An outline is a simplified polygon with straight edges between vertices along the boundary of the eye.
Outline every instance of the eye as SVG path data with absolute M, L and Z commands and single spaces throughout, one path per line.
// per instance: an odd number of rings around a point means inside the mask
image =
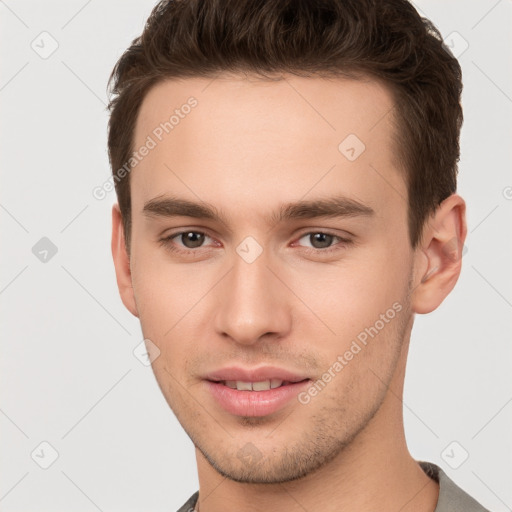
M 329 233 L 318 232 L 316 233 L 308 233 L 300 238 L 298 239 L 299 244 L 303 239 L 305 242 L 304 247 L 309 247 L 315 249 L 326 249 L 330 248 L 333 244 L 333 242 L 338 243 L 341 241 L 349 242 L 338 236 L 329 234 Z
M 196 248 L 201 246 L 207 236 L 203 233 L 191 231 L 185 232 L 177 234 L 172 238 L 175 238 L 182 243 L 183 246 L 190 249 Z
M 195 252 L 194 249 L 202 248 L 207 239 L 212 240 L 209 236 L 202 232 L 189 230 L 191 231 L 184 231 L 172 234 L 162 239 L 160 242 L 172 251 L 188 253 L 186 252 Z

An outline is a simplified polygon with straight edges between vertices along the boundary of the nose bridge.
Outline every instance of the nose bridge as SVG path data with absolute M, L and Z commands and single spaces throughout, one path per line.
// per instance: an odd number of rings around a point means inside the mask
M 248 241 L 249 246 L 240 245 L 234 255 L 232 268 L 223 281 L 219 294 L 218 312 L 216 316 L 216 329 L 220 334 L 227 335 L 239 344 L 254 344 L 265 334 L 273 334 L 277 336 L 281 336 L 290 329 L 291 317 L 288 304 L 282 290 L 282 286 L 268 266 L 270 257 L 263 251 L 255 257 L 254 249 Z

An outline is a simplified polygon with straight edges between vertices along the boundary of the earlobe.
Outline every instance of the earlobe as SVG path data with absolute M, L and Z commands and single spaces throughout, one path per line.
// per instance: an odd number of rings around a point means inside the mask
M 415 279 L 412 297 L 412 308 L 414 312 L 421 314 L 429 313 L 438 307 L 454 287 L 460 275 L 464 245 L 467 233 L 465 201 L 458 195 L 454 194 L 444 200 L 425 225 L 422 238 L 416 251 L 415 262 Z
M 127 251 L 121 213 L 118 204 L 115 204 L 112 209 L 112 235 L 111 248 L 115 268 L 117 284 L 122 301 L 125 306 L 134 316 L 139 317 L 135 300 L 130 265 L 130 258 Z

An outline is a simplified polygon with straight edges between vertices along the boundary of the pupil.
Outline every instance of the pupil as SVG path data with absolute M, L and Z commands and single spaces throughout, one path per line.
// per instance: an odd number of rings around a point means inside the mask
M 312 235 L 310 235 L 310 240 L 313 247 L 318 248 L 323 248 L 328 247 L 331 245 L 333 236 L 323 233 L 316 233 Z
M 187 248 L 191 248 L 200 247 L 202 244 L 204 240 L 204 234 L 200 233 L 193 232 L 189 232 L 187 233 L 182 235 L 182 241 Z

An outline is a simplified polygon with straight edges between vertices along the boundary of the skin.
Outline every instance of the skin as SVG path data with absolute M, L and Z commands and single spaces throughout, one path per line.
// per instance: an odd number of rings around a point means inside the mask
M 140 319 L 143 334 L 161 350 L 151 366 L 165 398 L 196 447 L 200 491 L 199 508 L 202 512 L 276 510 L 368 511 L 373 510 L 434 511 L 438 496 L 438 485 L 427 477 L 410 454 L 405 441 L 401 400 L 410 335 L 415 314 L 434 311 L 454 287 L 460 272 L 460 256 L 452 251 L 454 239 L 463 244 L 466 234 L 465 203 L 456 193 L 445 200 L 427 222 L 418 248 L 411 248 L 407 224 L 407 191 L 403 173 L 394 160 L 392 97 L 387 87 L 372 80 L 309 78 L 285 75 L 279 82 L 225 74 L 214 79 L 167 80 L 151 89 L 144 100 L 136 126 L 134 148 L 140 147 L 155 128 L 193 95 L 199 103 L 131 172 L 132 216 L 131 249 L 128 255 L 118 206 L 114 205 L 112 247 L 119 291 L 126 307 Z M 272 364 L 318 380 L 351 345 L 353 340 L 397 302 L 402 310 L 306 405 L 293 400 L 277 412 L 262 418 L 244 418 L 227 413 L 211 398 L 203 379 L 206 373 L 235 363 L 246 368 Z M 374 215 L 287 220 L 271 223 L 267 217 L 284 203 L 327 198 L 340 194 L 372 208 Z M 142 212 L 146 202 L 166 195 L 212 205 L 224 214 L 223 220 L 147 215 Z M 337 148 L 348 134 L 356 134 L 367 148 L 355 161 L 349 161 Z M 181 231 L 207 233 L 202 246 L 181 253 L 169 249 L 187 250 L 180 236 L 162 245 L 161 239 Z M 247 263 L 235 249 L 249 235 L 264 249 L 255 262 Z M 326 254 L 309 235 L 321 232 L 335 234 Z M 252 460 L 239 456 L 249 445 L 256 455 Z

